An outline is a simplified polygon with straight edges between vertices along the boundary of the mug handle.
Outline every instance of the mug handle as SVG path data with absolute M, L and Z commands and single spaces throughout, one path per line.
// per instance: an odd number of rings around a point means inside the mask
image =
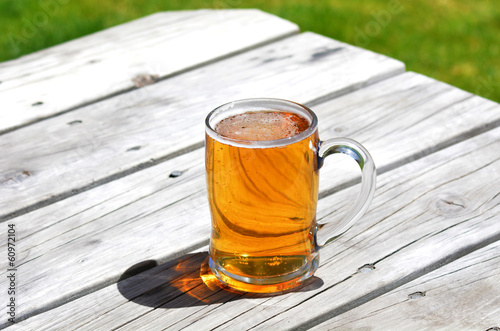
M 357 162 L 361 169 L 362 173 L 361 190 L 360 194 L 351 209 L 343 217 L 340 222 L 333 224 L 330 222 L 318 224 L 316 228 L 315 239 L 316 245 L 320 248 L 337 238 L 351 227 L 357 221 L 358 221 L 367 210 L 373 197 L 376 185 L 376 168 L 373 159 L 367 150 L 360 143 L 348 138 L 335 138 L 325 141 L 320 141 L 318 151 L 318 170 L 322 166 L 325 158 L 330 155 L 338 153 L 346 154 L 351 157 Z M 320 231 L 321 238 L 317 236 Z

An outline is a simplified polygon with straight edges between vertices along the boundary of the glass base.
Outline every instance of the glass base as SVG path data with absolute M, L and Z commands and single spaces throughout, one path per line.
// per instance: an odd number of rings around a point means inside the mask
M 310 260 L 299 269 L 289 274 L 279 276 L 255 277 L 246 277 L 233 274 L 229 272 L 209 258 L 209 266 L 216 278 L 226 286 L 243 292 L 264 293 L 275 293 L 287 291 L 297 287 L 301 285 L 314 274 L 319 264 L 319 254 L 316 253 Z

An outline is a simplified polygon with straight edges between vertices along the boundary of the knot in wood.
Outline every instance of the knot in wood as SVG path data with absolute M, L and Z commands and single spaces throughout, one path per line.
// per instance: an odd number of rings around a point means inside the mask
M 142 87 L 156 83 L 159 79 L 159 75 L 141 74 L 132 78 L 132 82 L 133 82 L 135 86 L 139 88 Z
M 102 240 L 96 239 L 92 240 L 91 240 L 84 245 L 87 246 L 94 246 L 99 244 L 103 241 Z
M 310 61 L 314 61 L 325 58 L 326 57 L 343 50 L 345 48 L 343 47 L 336 47 L 332 48 L 325 48 L 318 51 L 311 55 Z
M 82 122 L 81 120 L 76 120 L 66 123 L 71 126 L 79 124 L 83 123 Z
M 436 203 L 436 207 L 439 214 L 446 216 L 455 216 L 463 214 L 467 211 L 469 205 L 468 201 L 464 198 L 454 195 L 450 195 L 440 199 Z
M 330 130 L 333 131 L 334 134 L 341 134 L 347 131 L 349 129 L 346 126 L 342 125 L 335 127 Z
M 172 171 L 170 175 L 168 176 L 172 178 L 179 177 L 181 174 L 182 176 L 182 171 L 176 170 L 174 171 Z
M 26 170 L 22 170 L 20 171 L 14 171 L 1 175 L 0 176 L 0 186 L 16 186 L 30 177 L 31 177 L 32 173 L 30 171 Z
M 424 292 L 418 291 L 413 293 L 412 293 L 408 295 L 408 299 L 412 299 L 411 300 L 415 299 L 419 299 L 426 296 L 426 293 Z
M 375 269 L 375 265 L 373 264 L 366 264 L 361 267 L 357 270 L 361 273 L 368 273 Z
M 141 149 L 141 146 L 137 145 L 139 146 L 136 146 L 129 148 L 126 150 L 127 152 L 132 151 L 136 151 Z

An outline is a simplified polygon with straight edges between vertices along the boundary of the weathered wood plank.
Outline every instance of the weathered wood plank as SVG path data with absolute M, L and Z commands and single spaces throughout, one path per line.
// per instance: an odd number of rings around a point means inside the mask
M 361 91 L 318 105 L 314 108 L 320 120 L 321 136 L 326 139 L 339 134 L 360 140 L 370 148 L 379 168 L 393 167 L 421 154 L 429 153 L 437 139 L 444 142 L 467 136 L 472 131 L 478 131 L 483 126 L 494 121 L 499 108 L 492 103 L 478 98 L 467 99 L 469 95 L 447 85 L 413 73 L 405 74 L 388 80 Z M 197 164 L 197 176 L 202 176 L 201 161 L 203 156 L 201 151 L 186 159 L 180 158 L 175 161 L 135 176 L 130 176 L 123 180 L 99 190 L 86 193 L 52 207 L 40 209 L 26 218 L 30 219 L 23 227 L 26 237 L 30 235 L 74 215 L 78 214 L 77 210 L 84 211 L 88 209 L 100 210 L 97 215 L 103 215 L 156 192 L 165 189 L 164 184 L 174 180 L 168 177 L 171 172 L 177 170 L 188 171 Z M 371 123 L 367 116 L 363 116 L 368 109 L 377 109 L 381 116 L 397 119 L 408 125 L 420 121 L 420 117 L 426 117 L 425 110 L 439 108 L 445 114 L 440 116 L 461 119 L 452 123 L 457 129 L 453 132 L 439 123 L 428 122 L 421 130 L 415 130 L 411 141 L 405 144 L 399 144 L 404 138 L 404 132 L 394 133 L 393 127 L 397 126 L 397 121 L 383 123 L 369 130 L 364 130 L 366 123 Z M 328 161 L 322 170 L 321 183 L 324 189 L 328 190 L 353 179 L 359 173 L 351 163 L 344 178 L 328 176 L 330 168 L 339 167 L 338 163 Z M 391 132 L 391 139 L 385 144 L 381 133 L 377 135 L 371 134 L 375 130 Z M 93 196 L 120 197 L 117 203 L 111 203 L 112 197 L 104 204 L 99 198 L 98 202 Z M 407 121 L 405 115 L 408 110 L 421 114 L 412 122 Z M 448 97 L 446 103 L 440 98 L 432 99 L 435 90 L 446 93 Z M 466 118 L 456 110 L 469 110 L 478 116 Z M 363 105 L 357 104 L 360 99 L 365 100 Z M 5 244 L 5 238 L 0 238 L 0 244 Z M 466 103 L 455 102 L 466 98 Z M 63 208 L 70 203 L 74 208 Z M 57 235 L 57 231 L 51 228 L 51 233 Z M 204 185 L 201 178 L 197 185 Z M 385 100 L 387 106 L 379 105 Z M 148 180 L 155 177 L 154 181 Z M 414 92 L 420 89 L 420 93 Z
M 67 111 L 158 80 L 178 73 L 299 32 L 295 24 L 257 10 L 199 10 L 197 11 L 165 12 L 155 14 L 44 50 L 28 55 L 16 60 L 0 63 L 0 98 L 2 102 L 2 112 L 0 112 L 0 133 Z
M 500 177 L 491 175 L 500 173 L 500 129 L 496 129 L 385 173 L 379 177 L 379 187 L 371 208 L 365 217 L 338 240 L 322 250 L 322 260 L 315 279 L 300 291 L 264 298 L 253 295 L 238 296 L 204 290 L 189 282 L 199 282 L 192 271 L 200 267 L 199 262 L 186 265 L 184 274 L 165 277 L 164 290 L 149 291 L 155 284 L 155 277 L 139 275 L 128 279 L 128 285 L 121 282 L 24 321 L 21 326 L 42 329 L 51 327 L 82 326 L 89 329 L 119 327 L 132 330 L 136 326 L 153 326 L 161 328 L 171 326 L 173 330 L 184 326 L 194 330 L 215 328 L 222 329 L 285 329 L 299 326 L 311 327 L 422 277 L 489 244 L 500 240 L 500 230 L 496 221 L 500 214 Z M 323 218 L 336 209 L 335 205 L 344 206 L 359 187 L 355 186 L 325 198 L 319 214 Z M 190 284 L 182 295 L 165 298 L 165 294 L 186 284 Z M 498 252 L 489 250 L 494 268 L 498 269 Z M 79 307 L 86 307 L 98 301 L 98 307 L 91 311 L 81 311 Z M 163 266 L 159 266 L 146 273 L 161 274 Z M 179 314 L 182 307 L 189 307 L 189 314 Z M 75 317 L 79 323 L 71 323 Z M 217 295 L 213 301 L 208 298 Z M 54 315 L 60 316 L 55 322 Z M 99 300 L 104 295 L 107 300 Z
M 192 322 L 187 329 L 195 330 L 202 327 L 222 329 L 294 329 L 298 327 L 307 329 L 323 320 L 365 303 L 382 294 L 417 278 L 491 242 L 500 240 L 500 230 L 496 221 L 500 212 L 499 177 L 491 178 L 492 173 L 500 173 L 500 159 L 497 152 L 500 146 L 500 129 L 455 146 L 380 176 L 380 190 L 375 198 L 373 208 L 364 219 L 336 243 L 325 248 L 322 253 L 323 261 L 316 275 L 324 282 L 324 286 L 308 292 L 293 293 L 248 305 L 242 313 L 238 302 L 225 304 L 224 311 L 216 310 L 200 319 L 186 320 Z M 349 192 L 354 193 L 354 188 L 324 199 L 331 206 L 345 206 L 349 198 Z M 131 322 L 131 326 L 149 322 L 149 314 Z M 150 316 L 160 318 L 154 322 L 160 325 L 163 321 L 153 310 Z
M 327 285 L 313 293 L 286 296 L 289 306 L 284 308 L 273 306 L 273 300 L 268 303 L 273 309 L 256 308 L 227 322 L 222 329 L 229 329 L 236 326 L 246 328 L 253 326 L 261 330 L 291 327 L 306 329 L 349 310 L 416 279 L 457 259 L 500 239 L 500 231 L 497 220 L 500 215 L 500 176 L 491 176 L 500 173 L 500 128 L 406 165 L 380 176 L 378 190 L 371 209 L 361 222 L 356 225 L 337 242 L 324 248 L 322 266 L 316 275 Z M 351 188 L 346 194 L 330 196 L 324 200 L 332 205 L 345 206 Z M 207 315 L 208 319 L 217 317 Z
M 204 190 L 204 180 L 203 150 L 199 149 L 123 178 L 98 187 L 9 221 L 16 224 L 22 231 L 18 256 L 21 267 L 26 276 L 20 287 L 20 316 L 31 315 L 40 310 L 55 306 L 116 281 L 129 266 L 145 259 L 152 259 L 163 262 L 206 244 L 210 230 L 210 218 Z M 452 95 L 448 89 L 457 91 L 457 97 L 449 97 L 449 107 L 454 110 L 456 102 L 469 94 L 423 76 L 412 73 L 406 73 L 315 107 L 321 124 L 320 130 L 326 134 L 333 131 L 344 123 L 338 121 L 344 111 L 349 111 L 352 117 L 362 117 L 366 109 L 375 108 L 386 117 L 405 119 L 404 114 L 419 104 L 419 110 L 442 108 L 442 112 L 451 112 L 436 94 L 435 90 Z M 426 151 L 436 142 L 433 137 L 439 137 L 443 142 L 460 133 L 466 134 L 477 129 L 482 122 L 467 121 L 468 125 L 451 132 L 439 122 L 430 123 L 406 144 L 398 144 L 394 142 L 403 140 L 403 134 L 394 134 L 392 140 L 381 134 L 371 135 L 371 129 L 363 130 L 365 123 L 361 120 L 349 122 L 350 137 L 357 139 L 368 146 L 379 166 L 388 169 Z M 331 190 L 337 185 L 352 181 L 358 175 L 355 165 L 351 169 L 346 178 L 328 178 L 328 169 L 322 169 L 322 180 L 332 186 L 323 185 L 325 190 Z M 492 103 L 481 99 L 471 99 L 478 102 L 475 108 L 468 109 L 476 114 L 478 119 L 488 119 Z M 320 216 L 348 206 L 346 200 L 332 203 L 326 198 L 320 201 Z M 168 176 L 175 170 L 184 171 L 181 176 L 174 178 Z M 384 128 L 389 132 L 394 132 L 398 122 Z M 49 280 L 58 277 L 60 283 L 54 284 Z M 365 100 L 365 107 L 358 106 L 359 100 Z M 391 147 L 389 154 L 381 140 Z M 415 97 L 417 89 L 421 91 L 419 99 Z M 0 238 L 0 244 L 5 245 L 5 238 Z M 412 119 L 418 122 L 420 117 Z
M 404 330 L 434 330 L 443 329 L 466 330 L 488 330 L 500 326 L 500 243 L 498 241 L 472 253 L 367 303 L 317 326 L 312 330 L 387 330 L 391 329 Z
M 207 113 L 220 104 L 236 99 L 259 96 L 284 98 L 306 103 L 341 94 L 402 72 L 405 68 L 400 62 L 317 35 L 305 33 L 198 69 L 116 97 L 25 127 L 3 135 L 0 144 L 0 170 L 0 218 L 11 218 L 15 212 L 23 213 L 125 175 L 195 148 L 201 147 L 204 137 L 204 119 Z
M 87 297 L 80 298 L 73 301 L 75 310 L 68 312 L 69 314 L 46 322 L 45 326 L 40 326 L 41 329 L 51 330 L 65 328 L 69 325 L 63 321 L 71 318 L 71 328 L 91 329 L 93 322 L 86 318 L 90 315 L 96 316 L 96 320 L 99 320 L 98 315 L 108 311 L 118 315 L 122 314 L 123 322 L 128 322 L 126 310 L 122 310 L 130 299 L 141 295 L 146 290 L 155 293 L 162 292 L 166 300 L 180 294 L 179 290 L 174 286 L 168 286 L 167 284 L 175 282 L 180 285 L 181 282 L 186 284 L 190 281 L 186 280 L 195 272 L 199 275 L 199 267 L 205 258 L 206 254 L 190 254 L 178 259 L 173 260 L 154 268 L 148 270 L 120 282 L 120 292 L 115 285 L 110 286 L 96 292 L 98 300 L 92 304 L 88 304 Z M 144 299 L 143 313 L 149 311 L 150 307 L 158 297 L 153 297 L 152 300 Z M 119 297 L 115 296 L 117 292 L 122 293 Z M 193 286 L 199 285 L 194 282 Z M 21 322 L 19 325 L 24 326 Z
M 372 154 L 379 173 L 409 162 L 500 125 L 500 105 L 421 75 L 406 73 L 368 88 L 366 92 L 360 91 L 324 103 L 313 108 L 321 116 L 320 127 L 320 138 L 325 139 L 338 136 L 351 137 L 363 143 Z M 353 177 L 342 179 L 327 175 L 335 172 L 339 165 L 327 159 L 322 170 L 322 177 L 320 181 L 320 195 L 324 195 Z M 356 168 L 350 164 L 344 164 L 342 170 L 347 173 Z

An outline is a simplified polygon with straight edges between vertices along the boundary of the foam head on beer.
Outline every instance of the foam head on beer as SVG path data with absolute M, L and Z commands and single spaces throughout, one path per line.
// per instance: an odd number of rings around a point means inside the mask
M 223 119 L 215 125 L 215 131 L 224 136 L 233 139 L 252 141 L 274 140 L 287 138 L 298 134 L 306 130 L 309 125 L 309 121 L 295 113 L 282 111 L 251 111 L 234 115 Z

